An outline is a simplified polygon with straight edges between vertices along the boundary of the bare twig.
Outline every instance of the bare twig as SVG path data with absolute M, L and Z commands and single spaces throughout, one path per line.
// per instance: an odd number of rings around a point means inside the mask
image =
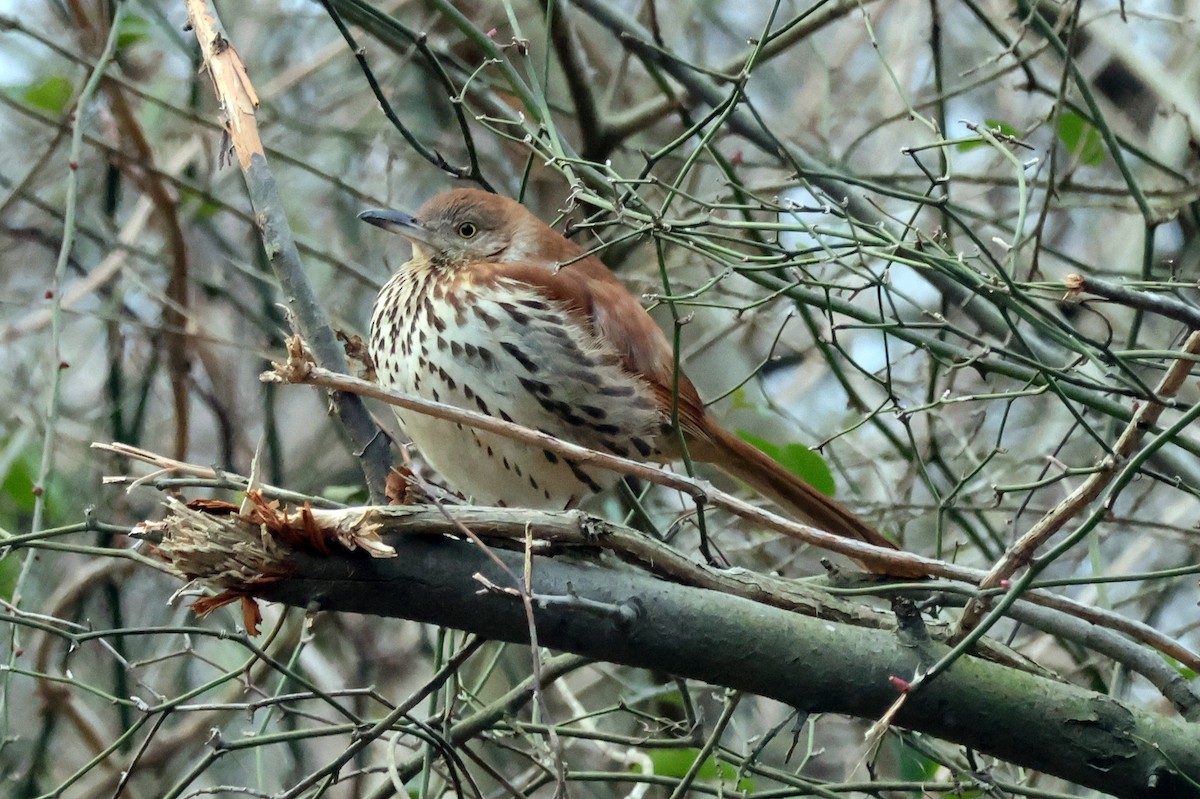
M 1117 466 L 1131 455 L 1148 430 L 1152 429 L 1166 407 L 1160 403 L 1148 402 L 1139 406 L 1113 447 L 1111 454 L 1105 456 L 1100 469 L 1094 472 L 1063 500 L 1010 546 L 978 586 L 985 590 L 1000 586 L 1033 557 L 1035 552 L 1052 536 L 1099 496 L 1117 474 Z M 1193 368 L 1195 361 L 1185 357 L 1177 358 L 1158 384 L 1155 394 L 1165 399 L 1173 397 Z M 980 621 L 991 603 L 984 596 L 971 601 L 964 610 L 959 626 L 959 635 L 967 635 Z M 1181 353 L 1194 356 L 1200 352 L 1200 332 L 1193 332 L 1185 343 Z
M 1168 295 L 1131 289 L 1116 282 L 1072 272 L 1062 279 L 1070 298 L 1080 293 L 1088 293 L 1103 297 L 1119 304 L 1151 312 L 1183 323 L 1193 330 L 1200 329 L 1200 308 Z
M 265 248 L 288 302 L 297 331 L 308 343 L 319 362 L 336 372 L 348 372 L 346 357 L 332 330 L 327 313 L 302 268 L 277 186 L 268 168 L 254 115 L 258 101 L 246 70 L 233 46 L 223 33 L 220 23 L 208 0 L 187 0 L 189 20 L 199 42 L 205 65 L 228 122 L 227 130 L 247 184 Z M 383 502 L 386 477 L 390 468 L 387 442 L 357 397 L 336 392 L 332 398 L 340 420 L 354 446 L 374 502 Z

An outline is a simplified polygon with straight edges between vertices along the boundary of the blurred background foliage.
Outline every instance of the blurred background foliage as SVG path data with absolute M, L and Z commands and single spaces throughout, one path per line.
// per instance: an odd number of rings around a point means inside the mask
M 466 176 L 517 198 L 603 256 L 677 340 L 681 363 L 726 423 L 841 498 L 913 551 L 983 568 L 1097 468 L 1137 406 L 1147 401 L 1187 330 L 1179 318 L 1064 290 L 1062 278 L 1076 272 L 1196 307 L 1200 48 L 1194 2 L 872 2 L 556 0 L 279 0 L 219 6 L 261 101 L 257 116 L 305 267 L 337 329 L 362 335 L 375 292 L 408 249 L 354 219 L 365 206 L 409 209 Z M 245 476 L 257 451 L 264 481 L 335 502 L 364 502 L 361 471 L 319 392 L 258 382 L 288 332 L 286 305 L 265 259 L 182 1 L 127 0 L 113 39 L 114 2 L 18 0 L 0 5 L 0 367 L 0 532 L 1 657 L 0 768 L 5 796 L 386 796 L 396 784 L 413 795 L 551 795 L 565 760 L 574 796 L 749 792 L 764 795 L 980 796 L 993 783 L 1011 795 L 1061 796 L 1069 786 L 899 730 L 869 751 L 852 719 L 801 719 L 781 705 L 606 664 L 572 663 L 545 696 L 545 707 L 521 704 L 487 722 L 469 744 L 449 750 L 446 731 L 529 678 L 529 650 L 485 642 L 436 683 L 430 677 L 469 642 L 460 634 L 392 620 L 269 609 L 264 637 L 248 638 L 235 611 L 197 621 L 172 594 L 180 587 L 125 535 L 132 523 L 159 513 L 162 490 L 236 499 L 237 493 L 153 478 L 131 491 L 100 479 L 148 471 L 89 445 L 113 440 Z M 1071 596 L 1147 623 L 1194 649 L 1200 436 L 1187 426 L 1146 450 L 1135 477 L 1047 568 Z M 1086 648 L 1016 627 L 1004 630 L 1023 653 L 1080 684 L 1157 708 L 1164 702 L 1149 685 Z M 722 519 L 718 547 L 733 564 L 795 576 L 820 572 L 815 554 Z M 402 724 L 326 775 L 357 727 L 418 696 Z M 689 553 L 696 542 L 679 496 L 650 492 L 649 515 Z M 404 133 L 388 121 L 334 16 L 347 26 Z M 1160 422 L 1170 426 L 1200 399 L 1192 378 Z M 79 100 L 109 38 L 113 56 L 93 94 Z M 592 509 L 620 518 L 624 500 L 610 497 Z M 1087 506 L 1067 529 L 1078 531 L 1098 505 Z

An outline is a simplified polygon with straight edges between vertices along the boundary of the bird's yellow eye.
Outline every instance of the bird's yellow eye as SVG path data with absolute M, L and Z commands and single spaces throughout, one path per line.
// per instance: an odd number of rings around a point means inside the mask
M 457 231 L 460 236 L 465 239 L 473 238 L 478 232 L 478 228 L 474 223 L 468 222 L 463 222 L 457 227 Z

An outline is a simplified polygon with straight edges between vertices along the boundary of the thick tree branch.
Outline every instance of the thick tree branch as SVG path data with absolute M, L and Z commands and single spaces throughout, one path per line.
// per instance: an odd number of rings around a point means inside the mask
M 599 659 L 666 672 L 763 695 L 810 712 L 833 712 L 870 719 L 881 718 L 898 697 L 892 678 L 911 681 L 947 652 L 914 617 L 895 630 L 867 628 L 812 618 L 728 594 L 667 582 L 649 574 L 563 553 L 556 557 L 531 555 L 535 620 L 542 645 Z M 238 589 L 230 576 L 260 571 L 276 576 L 250 585 L 255 596 L 292 605 L 397 617 L 458 628 L 503 641 L 527 642 L 529 631 L 525 608 L 507 583 L 524 569 L 524 553 L 501 550 L 486 553 L 473 543 L 430 535 L 386 535 L 397 557 L 365 557 L 304 536 L 320 528 L 312 519 L 293 519 L 292 546 L 262 546 L 263 532 L 234 515 L 216 516 L 183 510 L 156 526 L 160 550 L 189 576 L 221 576 L 224 587 Z M 1200 753 L 1194 728 L 1180 720 L 1153 715 L 1100 694 L 967 656 L 902 704 L 892 722 L 1122 797 L 1200 797 Z M 359 524 L 352 541 L 369 545 L 378 525 Z

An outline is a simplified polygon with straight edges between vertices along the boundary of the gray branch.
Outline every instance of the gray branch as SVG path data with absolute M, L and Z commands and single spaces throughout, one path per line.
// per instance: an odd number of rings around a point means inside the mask
M 726 593 L 670 582 L 604 557 L 584 556 L 564 547 L 554 554 L 532 556 L 533 611 L 540 645 L 607 661 L 654 670 L 759 694 L 809 712 L 828 712 L 879 720 L 900 696 L 891 677 L 910 682 L 948 651 L 913 618 L 898 628 L 860 626 L 807 616 Z M 343 545 L 363 548 L 377 557 L 322 544 L 309 554 L 275 543 L 249 558 L 261 531 L 234 516 L 212 517 L 177 508 L 178 513 L 155 526 L 161 551 L 190 576 L 208 577 L 229 589 L 254 573 L 284 575 L 274 582 L 252 584 L 255 596 L 302 607 L 397 617 L 461 629 L 496 640 L 528 642 L 528 617 L 512 579 L 523 572 L 523 552 L 498 549 L 485 553 L 477 544 L 444 536 L 383 534 L 384 543 L 396 549 L 394 558 L 378 540 L 376 523 L 344 525 L 334 532 Z M 908 696 L 891 723 L 951 740 L 981 752 L 1117 796 L 1143 799 L 1200 797 L 1200 744 L 1195 727 L 1179 719 L 1151 713 L 1088 690 L 978 658 L 964 656 L 945 673 Z M 293 544 L 310 527 L 293 517 L 287 520 Z

